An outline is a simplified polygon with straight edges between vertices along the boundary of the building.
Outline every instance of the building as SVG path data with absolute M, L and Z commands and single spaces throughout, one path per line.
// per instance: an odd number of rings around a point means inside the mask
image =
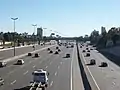
M 102 26 L 101 29 L 101 34 L 106 33 L 106 31 L 105 27 Z
M 43 36 L 43 29 L 41 28 L 37 28 L 37 36 L 40 40 Z

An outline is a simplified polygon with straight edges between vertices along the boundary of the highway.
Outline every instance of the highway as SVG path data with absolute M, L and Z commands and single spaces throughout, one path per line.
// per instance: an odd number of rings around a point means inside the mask
M 90 81 L 88 82 L 92 83 L 91 85 L 92 89 L 93 88 L 92 90 L 120 90 L 120 67 L 115 64 L 109 60 L 96 50 L 91 50 L 90 53 L 91 54 L 90 57 L 86 57 L 86 55 L 85 57 L 86 53 L 82 53 L 82 50 L 86 50 L 86 47 L 85 46 L 81 48 L 79 48 L 81 56 L 81 59 L 83 63 L 85 68 L 87 68 L 86 71 L 87 69 L 87 73 L 88 71 L 90 75 L 86 75 L 90 77 L 87 78 L 93 78 L 88 80 Z M 108 67 L 99 67 L 99 66 L 103 61 L 108 63 Z M 96 65 L 88 65 L 91 59 L 95 59 L 96 61 Z M 95 83 L 93 85 L 92 81 L 93 82 Z
M 0 50 L 0 60 L 9 58 L 14 56 L 14 49 L 13 48 L 10 48 L 6 49 Z M 16 56 L 27 53 L 28 52 L 34 51 L 33 50 L 32 45 L 28 46 L 20 47 L 16 47 L 15 51 L 16 55 Z M 36 45 L 36 50 L 39 49 L 43 48 L 44 47 L 49 46 L 51 45 L 40 46 L 42 45 Z
M 35 58 L 31 56 L 29 58 L 28 56 L 24 57 L 23 58 L 25 62 L 23 65 L 15 65 L 16 61 L 11 61 L 6 67 L 0 68 L 0 75 L 4 80 L 5 78 L 5 83 L 4 85 L 0 87 L 0 90 L 21 90 L 29 85 L 30 85 L 30 81 L 32 81 L 32 72 L 36 69 L 37 69 L 41 68 L 46 70 L 51 74 L 48 76 L 49 80 L 49 85 L 47 89 L 48 90 L 73 90 L 70 88 L 71 82 L 71 64 L 73 52 L 74 49 L 72 48 L 65 48 L 64 46 L 60 46 L 61 50 L 61 52 L 57 55 L 48 53 L 48 51 L 46 49 L 39 52 L 40 56 L 41 57 Z M 63 58 L 67 52 L 68 53 L 72 54 L 70 58 Z M 55 47 L 51 47 L 51 48 L 54 52 L 56 50 Z

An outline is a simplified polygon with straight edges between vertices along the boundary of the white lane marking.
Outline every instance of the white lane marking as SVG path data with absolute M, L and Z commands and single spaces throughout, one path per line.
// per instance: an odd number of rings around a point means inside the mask
M 90 70 L 88 66 L 86 66 L 94 82 L 97 87 L 98 90 L 100 90 L 100 88 L 97 83 L 95 79 Z M 83 53 L 82 56 L 85 63 L 85 59 L 83 55 Z
M 34 64 L 33 68 L 37 67 L 35 66 Z
M 47 68 L 48 68 L 48 66 L 44 67 Z
M 50 84 L 50 88 L 53 84 L 53 80 Z
M 70 81 L 71 85 L 71 90 L 73 89 L 72 86 L 73 85 L 72 78 L 72 71 L 73 73 L 72 68 L 74 56 L 75 48 L 73 50 L 71 63 L 71 83 Z
M 24 75 L 28 73 L 28 69 L 24 74 L 23 72 Z
M 60 67 L 61 66 L 58 66 L 58 70 Z
M 7 74 L 12 74 L 14 71 L 15 70 L 11 71 Z
M 19 66 L 22 68 L 26 65 L 21 65 L 23 66 Z
M 55 77 L 57 74 L 57 72 L 55 72 Z
M 10 84 L 12 85 L 17 81 L 15 80 Z
M 52 62 L 52 60 L 50 63 L 51 66 Z

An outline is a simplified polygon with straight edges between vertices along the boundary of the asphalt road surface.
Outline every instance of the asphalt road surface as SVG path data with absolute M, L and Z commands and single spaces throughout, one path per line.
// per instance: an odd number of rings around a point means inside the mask
M 6 59 L 14 56 L 14 49 L 12 48 L 13 49 L 4 50 L 0 51 L 0 60 Z M 32 46 L 29 46 L 25 47 L 19 47 L 15 49 L 16 57 L 18 55 L 25 54 L 25 53 L 33 51 L 33 50 Z M 36 46 L 35 50 L 45 47 L 46 46 L 50 46 L 48 45 L 42 46 L 40 45 L 36 45 Z
M 15 90 L 15 89 L 19 90 L 23 90 L 23 88 L 26 88 L 29 84 L 30 86 L 30 81 L 32 81 L 32 72 L 36 69 L 37 69 L 41 68 L 46 70 L 51 74 L 48 76 L 49 80 L 49 85 L 47 89 L 48 90 L 72 90 L 70 85 L 71 79 L 71 64 L 73 48 L 66 48 L 63 46 L 61 46 L 61 52 L 57 55 L 53 54 L 49 54 L 47 50 L 44 50 L 39 52 L 40 56 L 41 57 L 35 58 L 34 59 L 31 55 L 30 57 L 27 56 L 23 58 L 25 62 L 23 65 L 13 65 L 17 62 L 13 61 L 6 66 L 7 67 L 0 68 L 0 75 L 4 80 L 5 78 L 5 84 L 2 86 L 0 86 L 0 90 Z M 67 52 L 68 53 L 72 54 L 70 58 L 63 58 Z M 54 51 L 56 50 L 55 47 L 50 48 Z
M 96 65 L 87 65 L 85 66 L 89 68 L 89 72 L 91 73 L 92 77 L 94 80 L 93 80 L 96 85 L 98 90 L 120 90 L 120 67 L 115 64 L 109 60 L 96 50 L 91 50 L 90 54 L 92 55 L 89 57 L 85 57 L 86 53 L 83 53 L 83 55 L 84 59 L 81 60 L 84 60 L 85 64 L 89 64 L 90 60 L 91 59 L 95 59 L 96 61 Z M 103 61 L 108 63 L 108 67 L 99 67 L 99 66 Z M 87 49 L 84 47 L 82 48 L 80 48 L 80 53 L 82 53 L 82 49 L 83 50 Z M 91 78 L 90 76 L 89 78 Z

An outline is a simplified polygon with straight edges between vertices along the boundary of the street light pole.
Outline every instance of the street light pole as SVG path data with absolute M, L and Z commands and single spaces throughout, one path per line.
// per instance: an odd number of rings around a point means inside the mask
M 35 45 L 35 26 L 36 28 L 37 24 L 32 24 L 32 25 L 34 28 L 34 47 Z
M 11 18 L 14 22 L 14 37 L 13 35 L 14 43 L 14 57 L 15 55 L 15 21 L 19 18 Z

